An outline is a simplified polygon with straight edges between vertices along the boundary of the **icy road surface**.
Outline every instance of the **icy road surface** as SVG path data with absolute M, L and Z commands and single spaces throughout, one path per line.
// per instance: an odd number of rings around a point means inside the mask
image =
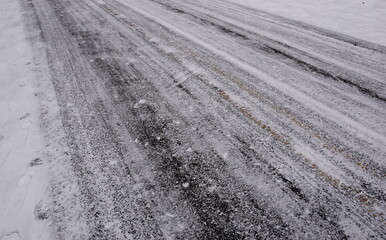
M 52 205 L 47 214 L 62 239 L 265 239 L 351 239 L 380 238 L 385 237 L 386 185 L 386 47 L 220 0 L 105 0 L 21 0 L 32 44 L 44 43 L 45 48 L 36 51 L 36 59 L 45 55 L 60 111 L 60 120 L 64 130 L 58 150 L 62 158 L 53 161 L 55 172 L 52 182 Z

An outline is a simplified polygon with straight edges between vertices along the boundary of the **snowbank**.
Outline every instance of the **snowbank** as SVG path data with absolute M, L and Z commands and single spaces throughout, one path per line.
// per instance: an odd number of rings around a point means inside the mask
M 227 0 L 238 4 L 262 10 L 295 20 L 300 21 L 355 37 L 379 44 L 386 45 L 386 0 L 295 0 Z
M 44 199 L 48 199 L 46 190 L 48 185 L 47 174 L 47 165 L 43 156 L 44 142 L 39 126 L 39 102 L 34 85 L 36 78 L 31 47 L 26 37 L 21 18 L 21 12 L 18 0 L 1 0 L 0 5 L 0 135 L 0 240 L 21 239 L 37 240 L 54 239 L 49 230 L 49 222 L 44 211 Z

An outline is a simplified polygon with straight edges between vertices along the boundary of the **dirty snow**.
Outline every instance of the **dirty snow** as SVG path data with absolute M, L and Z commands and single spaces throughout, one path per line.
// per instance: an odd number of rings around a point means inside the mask
M 55 81 L 67 91 L 56 91 L 63 101 L 61 108 L 88 111 L 67 117 L 82 120 L 94 131 L 80 128 L 76 121 L 69 121 L 67 128 L 74 137 L 79 137 L 79 159 L 85 164 L 76 170 L 85 175 L 81 186 L 65 159 L 74 152 L 56 146 L 55 141 L 64 139 L 60 122 L 46 122 L 38 117 L 45 107 L 39 94 L 56 94 L 45 86 L 35 87 L 35 82 L 41 80 L 32 56 L 37 50 L 32 51 L 24 33 L 18 1 L 5 0 L 0 3 L 0 162 L 0 239 L 56 239 L 50 227 L 63 228 L 62 239 L 68 239 L 100 233 L 100 223 L 104 224 L 106 236 L 133 236 L 130 231 L 159 233 L 158 226 L 166 238 L 184 233 L 193 234 L 187 226 L 202 225 L 202 234 L 212 232 L 207 223 L 214 223 L 227 237 L 232 235 L 223 229 L 243 229 L 257 219 L 254 214 L 260 214 L 269 220 L 257 223 L 259 234 L 288 233 L 283 226 L 288 227 L 301 236 L 326 236 L 336 230 L 336 236 L 360 236 L 364 238 L 381 233 L 375 230 L 379 223 L 375 215 L 384 212 L 384 204 L 366 206 L 363 199 L 346 193 L 351 186 L 369 186 L 375 188 L 352 188 L 368 199 L 380 188 L 383 194 L 384 184 L 378 184 L 377 166 L 383 167 L 382 149 L 386 136 L 377 128 L 385 125 L 378 116 L 384 116 L 384 103 L 356 91 L 351 93 L 352 87 L 281 63 L 282 58 L 269 51 L 263 55 L 248 48 L 243 40 L 232 34 L 233 23 L 243 35 L 250 35 L 250 41 L 257 41 L 259 28 L 248 24 L 242 25 L 238 16 L 216 17 L 222 13 L 214 11 L 205 17 L 210 0 L 202 0 L 206 5 L 200 11 L 200 4 L 184 11 L 150 2 L 130 0 L 96 1 L 90 6 L 81 1 L 66 1 L 66 11 L 56 12 L 62 1 L 33 0 L 45 34 L 50 37 L 45 43 L 53 57 L 50 66 L 63 66 L 63 73 L 67 70 L 66 59 L 75 59 L 74 79 L 67 79 L 62 73 Z M 386 21 L 385 1 L 277 0 L 228 0 L 244 5 L 370 41 L 386 45 L 386 30 L 381 24 Z M 114 53 L 127 44 L 140 48 L 135 55 L 131 52 L 122 52 L 130 57 L 136 56 L 142 78 L 132 84 L 127 98 L 118 105 L 119 94 L 109 94 L 116 86 L 98 87 L 95 95 L 93 85 L 103 86 L 103 75 L 108 69 L 100 68 L 88 54 L 92 43 L 102 43 Z M 66 43 L 64 36 L 54 37 L 59 25 L 76 32 L 80 29 L 72 28 L 79 20 L 93 42 L 81 41 L 79 45 L 72 45 L 75 38 Z M 301 50 L 326 60 L 328 51 L 320 53 L 317 45 L 307 47 L 297 39 L 312 39 L 303 28 L 304 36 L 292 31 Z M 347 104 L 358 118 L 347 115 L 339 99 L 350 94 L 357 100 L 361 98 L 370 109 L 364 109 L 349 97 Z M 341 55 L 335 60 L 331 55 L 331 67 L 326 70 L 333 73 L 334 65 L 346 64 L 343 69 L 350 73 L 360 62 L 342 61 Z M 368 49 L 341 44 L 338 40 L 330 47 L 346 46 L 345 56 L 355 58 L 357 51 L 368 53 Z M 55 167 L 50 168 L 53 178 L 48 181 L 48 159 L 44 156 L 47 148 L 55 149 Z M 152 45 L 147 45 L 127 27 L 131 22 L 143 30 Z M 60 133 L 51 133 L 49 147 L 43 137 L 40 121 L 49 128 L 58 128 Z M 362 73 L 367 78 L 374 76 L 376 82 L 384 68 L 375 66 Z M 277 77 L 269 62 L 280 63 L 281 73 L 293 82 Z M 56 202 L 50 211 L 47 203 L 49 183 Z M 88 91 L 80 92 L 73 104 L 70 92 L 78 89 L 81 82 Z M 86 104 L 88 99 L 96 99 L 106 105 L 106 109 Z M 319 91 L 316 95 L 331 97 L 331 104 L 313 96 L 313 88 Z M 170 81 L 186 88 L 185 94 L 177 87 L 164 88 Z M 267 212 L 262 214 L 251 206 L 257 201 Z M 120 70 L 117 77 L 125 78 L 127 69 L 117 63 Z M 315 37 L 314 41 L 329 50 L 329 43 Z M 319 79 L 328 80 L 322 88 L 311 84 Z M 225 214 L 237 217 L 230 223 L 221 221 Z M 366 112 L 375 118 L 367 124 L 362 117 Z M 93 84 L 82 78 L 96 72 Z M 97 25 L 105 18 L 110 24 L 108 29 Z M 166 159 L 175 159 L 179 165 L 168 167 Z M 157 222 L 146 219 L 149 207 Z M 265 36 L 275 39 L 285 36 L 267 32 Z M 142 113 L 138 119 L 129 114 L 131 110 Z M 258 86 L 269 86 L 260 94 L 256 94 Z M 68 50 L 63 56 L 54 45 Z M 92 10 L 84 17 L 80 7 Z M 375 59 L 372 54 L 363 54 L 364 59 Z M 380 113 L 373 111 L 373 103 L 378 104 Z M 181 41 L 177 44 L 169 42 L 169 37 Z M 357 159 L 356 149 L 366 157 Z M 336 140 L 343 150 L 333 148 Z M 132 221 L 131 215 L 134 211 L 138 221 Z M 224 211 L 224 202 L 233 212 Z M 281 104 L 287 105 L 288 111 L 281 110 Z M 297 51 L 287 55 L 296 59 Z M 113 62 L 113 58 L 106 58 L 105 64 Z M 155 132 L 150 132 L 148 127 L 154 125 Z M 358 214 L 347 215 L 344 209 Z M 343 187 L 333 186 L 339 180 Z M 235 77 L 227 76 L 228 68 Z M 149 181 L 153 190 L 147 191 Z M 181 204 L 181 195 L 187 200 Z M 75 23 L 65 25 L 69 19 Z M 271 94 L 275 101 L 268 101 Z M 113 36 L 114 41 L 105 43 Z M 216 68 L 211 64 L 216 59 Z M 265 58 L 267 63 L 259 64 Z

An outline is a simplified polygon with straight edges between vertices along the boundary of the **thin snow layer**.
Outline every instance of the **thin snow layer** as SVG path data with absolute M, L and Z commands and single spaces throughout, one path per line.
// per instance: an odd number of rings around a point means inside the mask
M 43 137 L 39 129 L 39 101 L 35 95 L 33 66 L 32 53 L 24 31 L 18 1 L 4 0 L 0 2 L 0 113 L 0 239 L 37 239 L 41 240 L 48 239 L 53 239 L 49 231 L 49 223 L 45 218 L 46 214 L 44 201 L 45 191 L 47 186 L 46 165 L 41 151 L 44 147 Z
M 36 54 L 46 54 L 51 75 L 38 74 L 39 84 L 44 76 L 52 81 L 61 115 L 53 118 L 42 116 L 42 125 L 48 127 L 51 146 L 60 139 L 63 146 L 58 148 L 52 162 L 51 194 L 54 201 L 50 215 L 61 239 L 214 239 L 252 239 L 258 236 L 264 239 L 311 239 L 380 238 L 385 235 L 384 220 L 385 210 L 384 195 L 386 124 L 386 92 L 384 59 L 385 47 L 351 39 L 338 34 L 333 38 L 330 33 L 265 13 L 232 5 L 223 0 L 121 0 L 117 1 L 33 0 L 29 3 L 22 1 L 31 30 L 44 38 L 45 51 L 32 51 Z M 40 85 L 39 94 L 53 93 Z M 34 47 L 38 41 L 31 41 Z
M 386 45 L 386 1 L 382 0 L 341 0 L 337 1 L 333 0 L 318 0 L 314 1 L 306 0 L 272 0 L 268 1 L 262 0 L 228 0 L 231 2 L 276 14 L 285 17 L 317 26 L 379 44 Z

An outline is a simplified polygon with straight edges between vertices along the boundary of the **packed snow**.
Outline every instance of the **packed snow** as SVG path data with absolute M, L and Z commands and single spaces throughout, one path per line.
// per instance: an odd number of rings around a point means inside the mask
M 214 238 L 235 239 L 260 237 L 297 239 L 318 238 L 374 238 L 384 235 L 384 196 L 386 125 L 385 68 L 383 64 L 386 54 L 386 27 L 386 0 L 326 0 L 112 0 L 2 0 L 0 7 L 0 240 L 36 239 L 191 239 Z
M 348 35 L 379 44 L 386 45 L 386 1 L 382 0 L 315 0 L 256 0 L 228 0 L 231 2 L 275 14 L 284 17 L 303 22 Z
M 0 107 L 0 240 L 13 240 L 24 239 L 35 240 L 54 239 L 50 232 L 49 226 L 51 223 L 44 218 L 44 205 L 48 195 L 47 188 L 48 184 L 46 159 L 44 159 L 44 144 L 43 135 L 40 129 L 40 110 L 39 101 L 36 95 L 34 64 L 31 48 L 25 33 L 21 17 L 21 12 L 18 1 L 4 0 L 0 2 Z

